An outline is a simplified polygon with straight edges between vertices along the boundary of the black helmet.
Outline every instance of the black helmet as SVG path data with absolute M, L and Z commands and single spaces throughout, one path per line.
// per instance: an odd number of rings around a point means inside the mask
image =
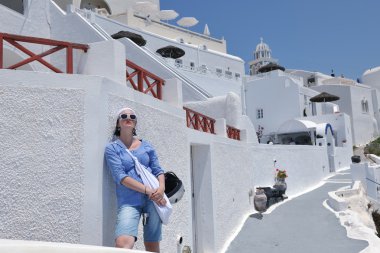
M 185 191 L 182 181 L 178 178 L 174 172 L 169 171 L 164 174 L 165 176 L 165 193 L 167 197 L 168 197 L 171 204 L 177 203 L 182 197 Z

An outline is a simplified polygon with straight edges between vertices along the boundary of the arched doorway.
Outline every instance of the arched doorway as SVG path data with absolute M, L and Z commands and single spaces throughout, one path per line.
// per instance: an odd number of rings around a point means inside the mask
M 107 1 L 101 0 L 82 0 L 80 6 L 81 9 L 90 9 L 92 10 L 96 8 L 98 9 L 102 9 L 103 8 L 107 10 L 109 14 L 112 14 L 109 5 L 105 2 Z

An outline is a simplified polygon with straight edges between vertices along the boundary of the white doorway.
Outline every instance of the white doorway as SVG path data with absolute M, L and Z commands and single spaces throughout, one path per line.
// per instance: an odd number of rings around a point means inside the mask
M 195 253 L 210 252 L 214 252 L 214 216 L 212 192 L 211 154 L 210 151 L 210 146 L 206 145 L 200 145 L 192 144 L 190 150 L 191 154 L 192 194 L 192 201 L 193 239 L 194 251 Z

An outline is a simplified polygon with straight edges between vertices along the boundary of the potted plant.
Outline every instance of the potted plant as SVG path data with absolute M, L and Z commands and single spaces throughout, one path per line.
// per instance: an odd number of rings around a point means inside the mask
M 284 170 L 276 169 L 276 182 L 277 180 L 282 181 L 286 180 L 284 179 L 288 177 L 286 170 Z
M 281 194 L 285 194 L 286 188 L 287 190 L 287 185 L 285 181 L 285 180 L 288 176 L 286 170 L 284 170 L 276 169 L 276 172 L 275 183 L 273 187 L 278 190 L 279 190 Z

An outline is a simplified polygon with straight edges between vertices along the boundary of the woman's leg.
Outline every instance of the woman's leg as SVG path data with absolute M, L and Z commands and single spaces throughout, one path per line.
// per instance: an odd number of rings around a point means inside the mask
M 134 245 L 135 241 L 135 237 L 133 236 L 129 236 L 124 235 L 117 237 L 115 243 L 116 241 L 116 247 L 121 248 L 132 249 Z
M 141 212 L 141 208 L 128 206 L 122 206 L 118 211 L 115 234 L 116 238 L 115 242 L 115 246 L 119 248 L 123 248 L 132 249 L 137 238 L 138 228 Z
M 158 253 L 160 252 L 159 243 L 160 242 L 144 242 L 146 251 L 154 252 Z
M 149 214 L 149 218 L 147 223 L 144 227 L 144 241 L 145 247 L 147 251 L 156 252 L 160 252 L 159 243 L 161 240 L 161 236 L 162 223 L 160 218 L 156 210 L 152 201 L 148 199 L 144 208 L 144 212 L 146 212 Z

